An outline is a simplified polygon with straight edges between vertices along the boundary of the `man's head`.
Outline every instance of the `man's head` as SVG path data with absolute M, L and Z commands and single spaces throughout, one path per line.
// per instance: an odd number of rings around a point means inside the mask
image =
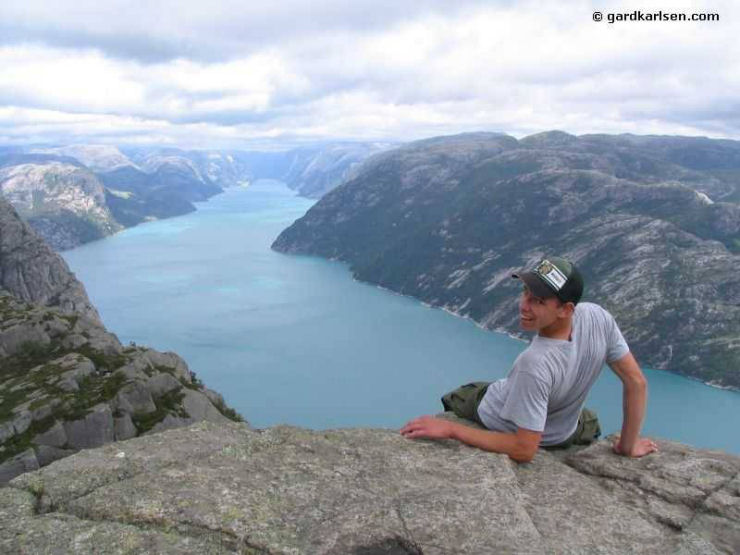
M 529 331 L 537 331 L 546 336 L 556 335 L 570 327 L 570 322 L 575 306 L 581 298 L 583 290 L 583 280 L 581 274 L 573 264 L 566 260 L 558 257 L 550 257 L 542 260 L 532 270 L 523 270 L 512 275 L 523 282 L 524 288 L 520 301 L 520 324 L 523 329 Z

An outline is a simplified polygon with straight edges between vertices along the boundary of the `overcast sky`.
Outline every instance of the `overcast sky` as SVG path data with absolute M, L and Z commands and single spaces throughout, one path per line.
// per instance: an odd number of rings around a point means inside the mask
M 254 148 L 279 147 L 326 139 L 407 140 L 474 130 L 501 131 L 518 137 L 550 129 L 581 133 L 681 134 L 740 139 L 740 6 L 733 1 L 649 2 L 414 0 L 253 0 L 148 0 L 2 0 L 0 7 L 0 144 L 40 142 L 81 143 L 161 143 L 200 148 L 219 147 Z M 607 22 L 608 13 L 663 11 L 719 13 L 720 22 Z M 592 20 L 597 9 L 605 14 L 602 22 Z

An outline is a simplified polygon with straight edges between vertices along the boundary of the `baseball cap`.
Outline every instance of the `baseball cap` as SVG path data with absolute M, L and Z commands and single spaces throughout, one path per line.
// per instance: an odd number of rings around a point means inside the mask
M 552 256 L 541 260 L 532 270 L 523 270 L 512 274 L 512 278 L 519 279 L 527 285 L 535 296 L 545 298 L 554 296 L 563 302 L 570 302 L 577 304 L 582 295 L 584 284 L 582 276 L 576 267 L 570 262 L 562 258 Z

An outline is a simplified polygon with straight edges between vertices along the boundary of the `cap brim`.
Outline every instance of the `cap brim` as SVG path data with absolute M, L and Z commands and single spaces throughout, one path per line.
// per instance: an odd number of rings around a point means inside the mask
M 544 298 L 555 297 L 556 293 L 541 279 L 533 272 L 519 272 L 514 274 L 510 277 L 520 280 L 525 283 L 531 292 L 537 297 Z

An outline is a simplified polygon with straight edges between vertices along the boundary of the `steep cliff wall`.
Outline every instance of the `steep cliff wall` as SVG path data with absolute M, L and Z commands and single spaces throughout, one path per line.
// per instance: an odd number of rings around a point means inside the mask
M 490 329 L 518 333 L 518 282 L 509 278 L 514 270 L 534 263 L 546 254 L 566 256 L 578 264 L 586 279 L 585 299 L 602 304 L 614 314 L 634 352 L 643 364 L 672 370 L 713 383 L 740 389 L 740 275 L 736 270 L 740 261 L 740 205 L 734 202 L 715 202 L 707 195 L 735 194 L 710 173 L 684 167 L 651 154 L 656 144 L 676 142 L 671 138 L 655 139 L 646 153 L 628 137 L 575 137 L 562 133 L 547 133 L 520 140 L 497 134 L 472 134 L 421 141 L 377 155 L 365 163 L 355 176 L 328 194 L 276 239 L 273 248 L 282 252 L 310 254 L 346 261 L 358 278 L 467 316 Z M 731 152 L 740 151 L 740 143 L 732 143 L 737 148 L 725 154 L 727 164 L 738 164 Z
M 60 258 L 23 222 L 8 204 L 0 199 L 0 483 L 83 449 L 151 432 L 205 420 L 220 422 L 239 418 L 224 402 L 220 395 L 205 388 L 177 355 L 135 346 L 124 347 L 102 324 L 84 289 Z
M 99 315 L 90 302 L 82 284 L 78 282 L 64 261 L 25 223 L 21 220 L 17 213 L 9 203 L 0 198 L 0 289 L 4 289 L 18 299 L 42 306 L 55 307 L 68 314 L 81 314 L 100 324 Z

